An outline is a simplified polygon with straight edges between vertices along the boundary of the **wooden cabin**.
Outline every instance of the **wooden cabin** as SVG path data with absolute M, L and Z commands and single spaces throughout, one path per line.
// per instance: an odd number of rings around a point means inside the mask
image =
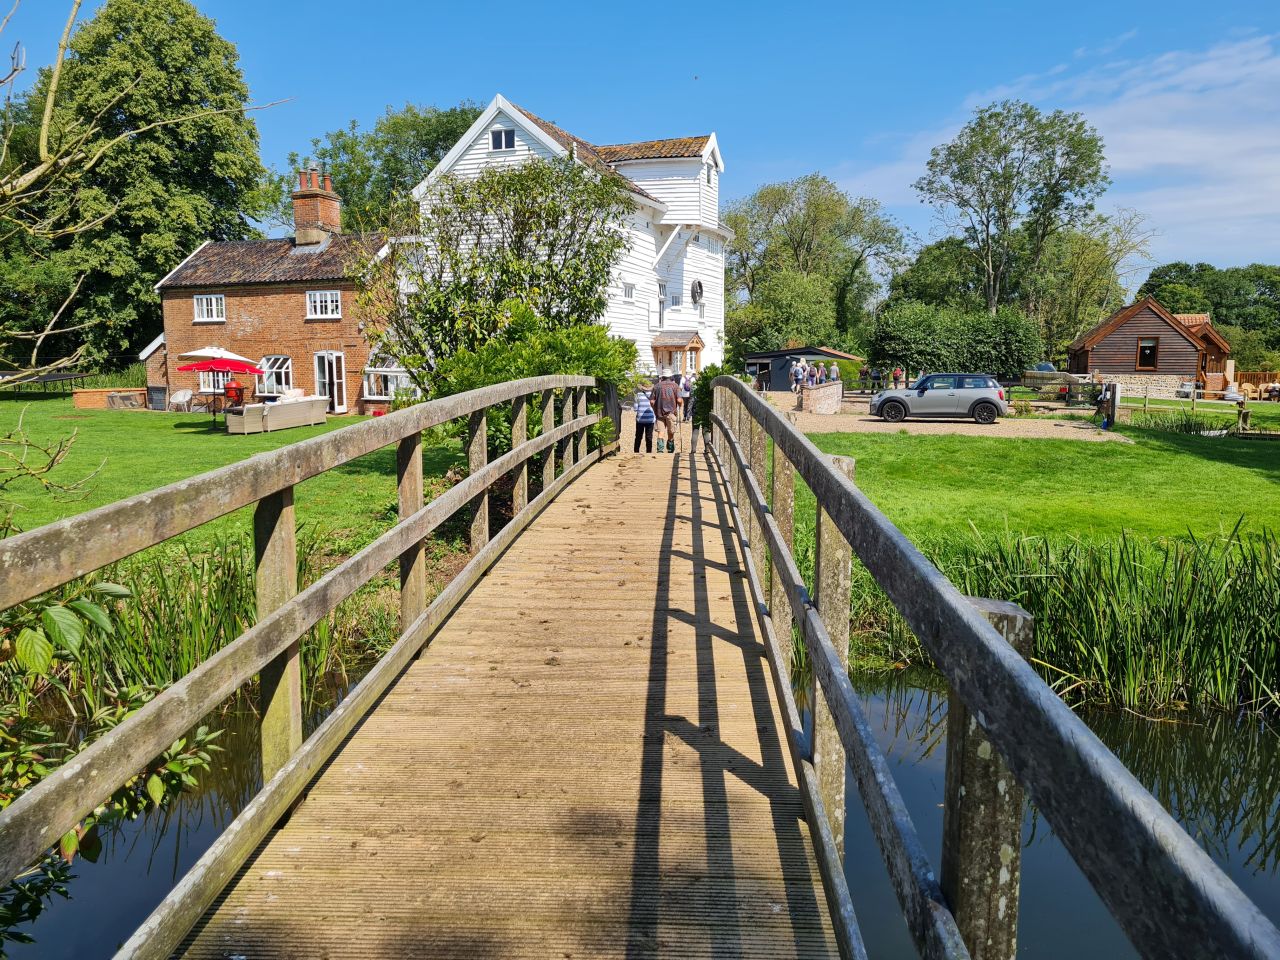
M 1231 346 L 1214 327 L 1208 314 L 1172 314 L 1151 296 L 1118 311 L 1076 339 L 1069 347 L 1069 373 L 1095 374 L 1105 377 L 1150 377 L 1164 380 L 1197 381 L 1210 391 L 1225 389 L 1225 370 Z

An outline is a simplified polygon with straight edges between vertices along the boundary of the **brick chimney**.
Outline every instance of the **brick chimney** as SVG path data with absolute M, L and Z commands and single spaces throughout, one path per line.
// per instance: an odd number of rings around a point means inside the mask
M 295 228 L 295 243 L 300 246 L 319 244 L 324 242 L 329 236 L 341 233 L 341 199 L 332 189 L 330 174 L 319 171 L 315 165 L 299 171 L 299 186 L 292 194 Z

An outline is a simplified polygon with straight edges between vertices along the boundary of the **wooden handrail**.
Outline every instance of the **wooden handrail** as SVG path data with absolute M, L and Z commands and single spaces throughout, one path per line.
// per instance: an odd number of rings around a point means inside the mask
M 257 673 L 263 673 L 268 722 L 264 724 L 264 783 L 289 764 L 301 738 L 298 672 L 287 670 L 301 636 L 397 558 L 413 557 L 425 536 L 534 455 L 584 436 L 602 417 L 592 413 L 545 431 L 477 470 L 436 499 L 424 505 L 295 596 L 284 581 L 259 585 L 259 622 L 60 767 L 0 813 L 0 880 L 9 881 L 132 776 Z M 199 489 L 225 490 L 238 479 L 261 501 L 256 526 L 260 579 L 288 576 L 282 567 L 295 565 L 291 540 L 293 482 L 392 443 L 401 444 L 401 509 L 421 501 L 421 455 L 402 445 L 420 442 L 420 430 L 532 393 L 581 392 L 584 412 L 586 388 L 596 382 L 587 377 L 544 377 L 498 385 L 428 403 L 288 447 L 0 543 L 6 562 L 40 569 L 41 583 L 67 583 L 67 570 L 30 551 L 61 551 L 71 530 L 95 530 L 103 518 L 115 535 L 94 534 L 84 552 L 106 564 L 152 544 L 119 524 Z M 243 492 L 208 509 L 193 501 L 187 517 L 170 514 L 147 530 L 146 536 L 178 534 L 227 511 L 245 505 Z M 568 471 L 547 481 L 542 494 L 502 531 L 512 538 L 579 470 Z M 497 554 L 483 545 L 458 580 L 476 579 Z M 401 639 L 417 637 L 419 647 L 429 638 L 421 629 L 427 613 L 411 608 Z M 11 584 L 8 576 L 0 593 L 5 599 L 42 592 Z M 271 474 L 291 464 L 290 451 L 301 451 L 292 472 Z M 90 560 L 75 566 L 84 572 L 98 568 Z M 428 610 L 441 611 L 439 598 Z
M 758 483 L 733 423 L 738 414 L 759 425 L 800 477 L 933 658 L 969 711 L 979 718 L 990 739 L 1141 954 L 1148 957 L 1223 956 L 1257 958 L 1280 956 L 1280 932 L 956 588 L 815 446 L 745 384 L 728 376 L 713 381 L 716 440 L 725 447 L 715 452 L 746 511 L 759 524 L 810 653 L 815 671 L 852 761 L 858 757 L 860 709 Z M 909 886 L 902 882 L 900 859 L 892 873 L 908 920 L 927 897 L 918 882 L 925 865 L 909 864 L 917 879 Z M 876 829 L 887 861 L 895 848 L 913 862 L 909 833 Z M 918 947 L 925 949 L 924 927 L 914 926 Z M 886 811 L 876 812 L 872 796 L 873 828 Z

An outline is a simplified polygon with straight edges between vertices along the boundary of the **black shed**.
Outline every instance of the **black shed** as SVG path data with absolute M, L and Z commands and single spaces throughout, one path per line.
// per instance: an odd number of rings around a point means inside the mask
M 747 375 L 754 379 L 761 374 L 765 374 L 766 389 L 773 391 L 784 391 L 790 389 L 790 371 L 793 363 L 803 359 L 811 362 L 832 360 L 862 363 L 864 359 L 854 355 L 824 347 L 797 347 L 749 354 L 744 359 Z

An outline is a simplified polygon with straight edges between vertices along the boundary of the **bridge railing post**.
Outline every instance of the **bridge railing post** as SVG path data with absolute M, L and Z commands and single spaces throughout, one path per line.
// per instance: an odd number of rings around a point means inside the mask
M 1020 889 L 1020 859 L 1024 800 L 1024 791 L 988 739 L 985 731 L 953 689 L 949 691 L 948 708 L 941 886 L 973 960 L 1005 960 L 1016 955 Z M 1031 655 L 1035 623 L 1030 613 L 1012 603 L 979 598 L 968 599 L 1022 656 Z
M 754 418 L 749 409 L 744 408 L 750 445 L 749 461 L 754 479 L 761 492 L 767 490 L 766 459 L 766 434 L 763 425 Z M 767 554 L 764 530 L 749 507 L 746 511 L 751 517 L 749 543 L 756 572 L 762 584 L 767 582 L 768 574 L 766 564 Z
M 771 487 L 771 509 L 788 553 L 794 556 L 794 497 L 795 471 L 781 446 L 775 443 L 773 447 L 773 473 Z M 794 616 L 791 603 L 777 565 L 771 562 L 771 578 L 769 604 L 771 617 L 781 648 L 783 665 L 789 672 L 792 668 L 793 652 Z
M 616 451 L 621 449 L 622 427 L 622 408 L 617 385 L 612 383 L 606 383 L 602 391 L 602 402 L 604 415 L 612 424 L 613 435 L 611 439 Z
M 467 449 L 468 466 L 471 473 L 477 473 L 485 467 L 488 461 L 487 450 L 487 409 L 481 409 L 469 414 Z M 487 487 L 473 502 L 475 510 L 470 533 L 470 549 L 473 556 L 481 550 L 489 541 L 489 491 Z
M 254 511 L 255 581 L 257 620 L 261 620 L 297 594 L 296 522 L 292 486 L 260 499 Z M 296 640 L 265 666 L 259 673 L 260 728 L 262 779 L 265 784 L 284 766 L 302 743 L 302 721 L 300 643 Z
M 529 397 L 521 395 L 512 401 L 511 436 L 511 450 L 517 450 L 527 439 L 527 428 Z M 528 461 L 523 459 L 514 470 L 512 500 L 512 517 L 518 515 L 528 503 Z
M 566 388 L 563 393 L 562 402 L 562 424 L 567 424 L 575 418 L 574 388 Z M 560 442 L 562 454 L 563 470 L 567 471 L 575 462 L 575 446 L 574 439 L 571 434 Z
M 555 427 L 555 390 L 544 390 L 541 396 L 541 410 L 542 430 L 543 434 L 551 432 Z M 547 489 L 553 483 L 556 473 L 556 448 L 553 444 L 546 449 L 543 467 L 543 490 Z
M 847 672 L 850 630 L 852 548 L 820 503 L 816 506 L 814 571 L 817 608 L 837 656 Z M 813 715 L 813 734 L 811 743 L 816 777 L 836 847 L 843 858 L 846 805 L 846 755 L 834 719 L 815 677 L 810 680 L 810 702 Z M 853 481 L 856 463 L 850 457 L 832 456 L 830 460 L 834 466 Z
M 575 462 L 580 462 L 586 459 L 588 450 L 589 429 L 584 427 L 575 431 L 576 443 L 576 451 Z M 588 412 L 588 389 L 584 387 L 576 389 L 576 417 L 585 418 Z
M 422 456 L 422 434 L 418 432 L 402 439 L 397 446 L 397 472 L 398 516 L 402 522 L 424 507 Z M 400 605 L 399 624 L 402 635 L 420 615 L 427 605 L 426 559 L 423 541 L 417 541 L 401 555 L 399 560 L 400 582 Z

